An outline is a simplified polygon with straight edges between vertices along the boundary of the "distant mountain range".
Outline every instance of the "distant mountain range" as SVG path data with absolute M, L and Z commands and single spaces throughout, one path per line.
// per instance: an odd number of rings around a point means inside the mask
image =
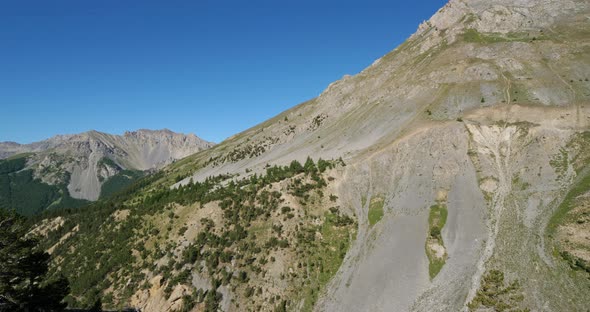
M 186 135 L 166 130 L 141 130 L 126 132 L 122 135 L 115 135 L 94 131 L 71 135 L 58 135 L 43 141 L 27 144 L 20 144 L 13 142 L 0 142 L 0 165 L 11 169 L 5 169 L 2 173 L 5 186 L 0 193 L 0 202 L 3 206 L 15 208 L 29 214 L 57 205 L 65 198 L 93 201 L 115 191 L 140 176 L 145 171 L 159 168 L 176 160 L 211 147 L 213 143 L 205 141 L 193 134 Z M 25 192 L 31 197 L 41 196 L 43 200 L 26 203 L 21 200 L 22 205 L 16 204 L 18 191 L 28 183 L 37 187 Z M 38 189 L 43 194 L 35 194 L 34 189 Z M 30 174 L 29 178 L 23 177 Z

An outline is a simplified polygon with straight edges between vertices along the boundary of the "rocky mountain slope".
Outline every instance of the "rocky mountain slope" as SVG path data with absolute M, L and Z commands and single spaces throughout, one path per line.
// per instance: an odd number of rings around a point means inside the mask
M 105 217 L 101 230 L 109 250 L 135 255 L 138 260 L 131 264 L 110 263 L 106 270 L 110 283 L 93 285 L 95 294 L 105 295 L 112 306 L 131 303 L 145 311 L 183 310 L 221 310 L 421 311 L 583 311 L 590 303 L 588 218 L 586 212 L 590 152 L 590 2 L 569 0 L 512 1 L 451 0 L 403 44 L 355 76 L 347 76 L 329 86 L 321 95 L 206 150 L 164 168 L 162 172 L 137 185 L 134 193 L 100 210 Z M 63 264 L 94 253 L 84 247 L 84 232 L 84 215 L 61 215 L 69 221 L 48 240 L 65 271 L 78 277 L 92 269 L 79 265 L 68 270 Z M 294 161 L 304 162 L 308 157 L 330 159 L 329 170 L 299 170 Z M 108 238 L 123 234 L 127 237 L 111 246 Z
M 21 156 L 27 157 L 26 164 L 23 169 L 33 171 L 33 178 L 39 180 L 48 185 L 67 185 L 67 194 L 73 198 L 93 201 L 99 198 L 103 185 L 117 176 L 119 180 L 136 176 L 139 171 L 143 171 L 160 168 L 174 161 L 213 146 L 213 144 L 205 141 L 192 134 L 188 135 L 175 133 L 168 130 L 139 130 L 119 135 L 114 135 L 93 131 L 72 135 L 61 135 L 53 137 L 44 141 L 23 145 L 11 142 L 0 143 L 0 157 L 5 158 L 17 158 Z

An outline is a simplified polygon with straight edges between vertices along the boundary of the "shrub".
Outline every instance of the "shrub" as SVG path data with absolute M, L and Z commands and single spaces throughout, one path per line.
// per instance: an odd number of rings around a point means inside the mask
M 440 237 L 441 231 L 439 227 L 437 226 L 433 226 L 430 231 L 430 236 L 434 238 L 436 238 Z
M 246 288 L 244 294 L 246 298 L 247 298 L 251 297 L 254 293 L 254 288 L 253 288 L 249 286 L 247 287 Z

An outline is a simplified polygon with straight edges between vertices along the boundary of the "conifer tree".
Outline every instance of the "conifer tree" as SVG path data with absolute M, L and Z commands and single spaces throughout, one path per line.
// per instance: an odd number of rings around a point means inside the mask
M 0 295 L 10 304 L 6 308 L 0 307 L 0 311 L 23 311 L 27 312 L 62 311 L 67 305 L 62 301 L 69 292 L 69 284 L 66 278 L 60 277 L 56 279 L 48 280 L 47 274 L 50 255 L 46 252 L 38 249 L 38 239 L 28 234 L 29 230 L 24 223 L 24 219 L 13 212 L 0 211 Z

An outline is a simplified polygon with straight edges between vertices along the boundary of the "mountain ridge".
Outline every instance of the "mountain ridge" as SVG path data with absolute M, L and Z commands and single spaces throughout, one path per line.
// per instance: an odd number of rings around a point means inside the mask
M 0 141 L 0 153 L 3 153 L 2 149 L 9 147 L 20 147 L 32 149 L 47 149 L 55 146 L 55 145 L 72 138 L 72 137 L 96 134 L 115 136 L 131 136 L 143 133 L 174 135 L 184 135 L 188 137 L 199 137 L 192 133 L 185 134 L 183 133 L 178 133 L 166 128 L 160 129 L 152 129 L 142 128 L 135 130 L 129 130 L 125 131 L 121 134 L 112 134 L 96 130 L 90 130 L 74 134 L 57 134 L 46 139 L 41 140 L 28 143 L 21 143 L 14 141 Z M 206 141 L 199 138 L 201 140 L 206 144 L 215 144 L 215 143 Z M 0 157 L 5 158 L 7 156 L 0 156 Z M 6 151 L 5 153 L 0 155 L 5 155 Z
M 282 145 L 276 143 L 292 142 L 282 134 L 286 132 L 308 137 L 307 146 L 316 146 L 314 150 L 296 157 L 303 160 L 307 155 L 319 153 L 327 158 L 340 156 L 333 152 L 335 148 L 320 149 L 319 140 L 313 140 L 308 130 L 315 127 L 313 118 L 326 118 L 320 122 L 322 128 L 330 127 L 331 120 L 339 120 L 344 113 L 354 114 L 353 110 L 361 104 L 379 106 L 374 109 L 381 113 L 375 126 L 383 126 L 389 124 L 399 125 L 402 119 L 408 121 L 410 116 L 401 115 L 410 112 L 413 118 L 426 119 L 417 113 L 432 103 L 443 102 L 438 109 L 429 109 L 431 115 L 425 117 L 437 120 L 453 120 L 460 117 L 463 111 L 492 105 L 513 103 L 514 94 L 504 94 L 511 80 L 522 80 L 523 88 L 530 88 L 521 73 L 516 77 L 505 77 L 501 72 L 523 70 L 521 61 L 505 55 L 501 58 L 498 53 L 504 54 L 511 49 L 522 49 L 523 45 L 543 44 L 541 38 L 533 40 L 536 34 L 525 34 L 516 38 L 471 38 L 471 26 L 475 21 L 466 24 L 456 25 L 455 35 L 438 30 L 436 26 L 429 26 L 430 31 L 427 35 L 423 30 L 358 74 L 346 77 L 331 84 L 316 98 L 301 104 L 261 124 L 234 136 L 224 143 L 229 144 L 246 135 L 253 135 L 253 139 L 270 130 L 274 130 L 269 136 L 279 137 L 279 141 L 273 143 L 263 138 L 258 139 L 261 145 Z M 579 94 L 571 96 L 567 84 L 552 70 L 540 73 L 537 84 L 532 86 L 536 93 L 528 96 L 524 93 L 516 104 L 524 105 L 528 102 L 542 102 L 539 104 L 561 106 L 565 103 L 576 102 L 576 96 L 585 101 L 588 95 Z M 349 129 L 344 128 L 342 134 L 350 137 L 346 145 L 356 141 L 360 149 L 376 142 L 375 134 L 388 130 L 358 126 L 363 125 L 363 120 L 351 120 Z M 478 92 L 457 88 L 455 98 L 448 95 L 456 84 L 466 84 L 470 82 L 480 83 Z M 290 116 L 289 112 L 296 111 L 298 115 L 305 115 L 305 111 L 315 110 L 314 116 L 306 116 L 307 120 L 295 120 L 294 132 L 284 126 L 299 116 Z M 521 54 L 525 61 L 543 62 L 538 55 L 530 58 L 533 51 L 524 50 Z M 563 5 L 555 12 L 567 12 L 557 15 L 562 20 L 570 12 L 569 5 Z M 555 5 L 563 4 L 559 1 L 546 1 L 542 3 L 531 1 L 520 1 L 525 4 L 535 4 L 541 8 L 545 2 Z M 459 62 L 452 68 L 447 64 L 456 58 L 455 52 L 465 57 L 465 61 Z M 476 48 L 488 39 L 497 51 Z M 444 20 L 448 10 L 434 14 L 434 20 Z M 448 35 L 460 41 L 465 48 L 446 41 Z M 385 85 L 394 78 L 403 82 L 397 86 Z M 452 8 L 465 1 L 452 1 L 444 7 Z M 363 88 L 368 89 L 352 95 L 351 88 Z M 417 54 L 420 61 L 414 64 L 408 62 L 408 58 L 414 59 Z M 576 80 L 585 78 L 583 72 L 578 72 Z M 392 109 L 382 108 L 384 102 L 389 102 Z M 466 59 L 474 60 L 475 64 L 466 66 Z M 283 129 L 267 129 L 273 119 L 275 128 Z M 494 52 L 498 61 L 490 64 Z M 206 172 L 195 178 L 204 178 L 210 173 Z M 480 5 L 486 1 L 470 1 Z M 286 116 L 289 122 L 279 122 Z M 579 68 L 586 68 L 583 62 Z M 429 68 L 441 69 L 435 72 Z M 341 146 L 336 149 L 348 149 Z M 488 4 L 486 9 L 494 5 Z
M 140 129 L 135 131 L 128 131 L 121 135 L 113 135 L 93 130 L 77 134 L 63 135 L 57 135 L 45 140 L 28 144 L 0 143 L 0 156 L 4 158 L 17 157 L 23 152 L 28 160 L 24 169 L 33 171 L 33 177 L 48 185 L 67 185 L 67 191 L 72 198 L 95 201 L 101 195 L 102 185 L 115 176 L 123 174 L 122 179 L 127 176 L 134 176 L 138 174 L 123 173 L 130 171 L 140 172 L 158 169 L 172 162 L 194 153 L 212 147 L 213 143 L 205 141 L 192 134 L 187 135 L 173 132 L 167 129 L 159 130 Z

